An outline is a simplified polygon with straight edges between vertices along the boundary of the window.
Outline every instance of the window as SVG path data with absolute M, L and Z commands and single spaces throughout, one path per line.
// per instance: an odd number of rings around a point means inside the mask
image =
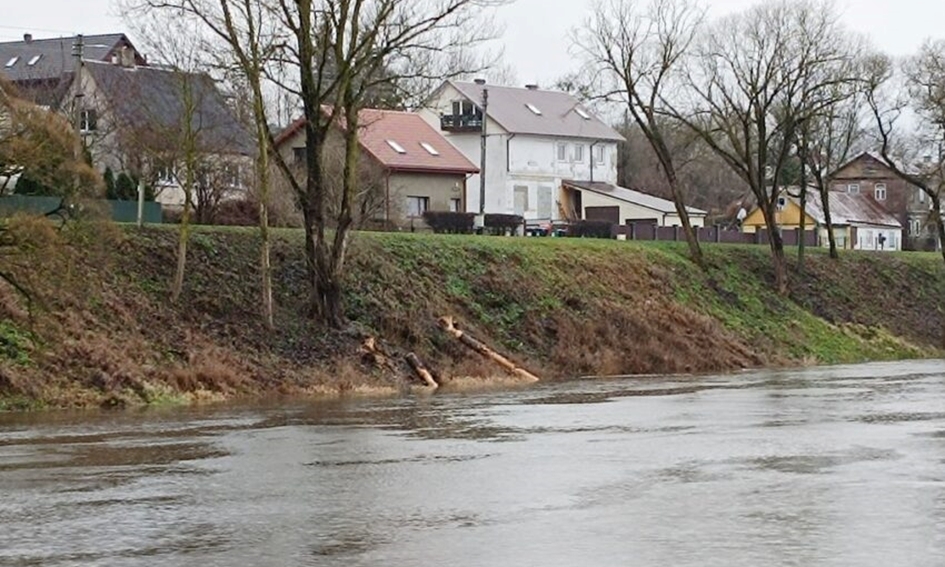
M 293 147 L 292 150 L 294 162 L 297 164 L 304 164 L 306 160 L 306 147 Z
M 27 65 L 30 66 L 35 66 L 37 62 L 41 59 L 42 55 L 43 54 L 41 54 L 33 56 L 28 62 Z
M 528 186 L 520 186 L 516 185 L 513 189 L 514 205 L 514 211 L 516 215 L 524 216 L 529 209 L 529 190 Z
M 777 198 L 777 210 L 782 210 L 784 209 L 786 205 L 786 201 L 785 197 L 782 196 Z
M 176 171 L 173 164 L 165 163 L 158 163 L 155 167 L 155 176 L 158 183 L 163 184 L 172 184 L 176 183 Z
M 598 164 L 605 164 L 605 147 L 602 145 L 596 145 L 594 148 L 594 161 Z
M 396 152 L 400 154 L 405 154 L 407 153 L 406 149 L 401 146 L 400 144 L 393 140 L 386 140 L 387 144 Z
M 80 121 L 80 132 L 94 132 L 97 128 L 97 112 L 93 109 L 81 110 Z
M 874 196 L 877 201 L 885 201 L 887 197 L 886 184 L 876 184 L 874 190 Z
M 409 196 L 407 198 L 407 217 L 421 217 L 429 208 L 429 197 Z
M 14 66 L 18 61 L 19 60 L 19 56 L 14 56 L 6 62 L 5 66 L 6 68 L 10 68 Z
M 557 143 L 557 161 L 562 162 L 566 162 L 568 158 L 568 144 L 564 143 Z
M 223 177 L 225 185 L 229 187 L 239 188 L 242 187 L 242 178 L 239 165 L 235 164 L 225 164 L 223 172 Z
M 591 117 L 587 112 L 580 108 L 575 108 L 575 111 L 582 119 L 587 120 L 591 120 Z
M 848 195 L 849 194 L 859 194 L 860 190 L 860 188 L 858 184 L 849 184 L 847 188 Z
M 526 107 L 534 114 L 538 116 L 542 116 L 542 112 L 534 105 L 530 103 L 526 103 Z
M 424 142 L 420 142 L 421 147 L 428 152 L 431 156 L 439 156 L 440 152 L 435 149 L 431 144 Z
M 462 202 L 460 198 L 450 198 L 450 212 L 462 212 Z
M 476 114 L 477 110 L 475 106 L 471 101 L 465 100 L 452 101 L 452 111 L 453 115 L 457 115 L 468 116 Z
M 573 161 L 579 163 L 583 163 L 584 159 L 584 144 L 577 144 L 574 146 Z
M 926 194 L 924 190 L 920 188 L 917 188 L 918 201 L 921 203 L 924 203 L 926 199 Z

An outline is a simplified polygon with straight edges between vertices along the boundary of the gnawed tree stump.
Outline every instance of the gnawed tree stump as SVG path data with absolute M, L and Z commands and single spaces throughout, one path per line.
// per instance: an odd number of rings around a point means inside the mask
M 417 377 L 424 381 L 426 385 L 432 388 L 438 388 L 439 385 L 434 378 L 431 372 L 430 372 L 415 353 L 408 353 L 405 357 L 405 359 Z
M 452 317 L 443 317 L 438 320 L 441 328 L 460 342 L 472 350 L 493 361 L 512 374 L 530 382 L 538 382 L 539 378 L 533 374 L 517 365 L 507 358 L 483 343 L 470 336 L 463 331 L 457 328 Z
M 392 370 L 396 370 L 397 365 L 393 361 L 396 355 L 392 354 L 384 345 L 380 343 L 373 337 L 368 337 L 362 342 L 361 349 L 362 354 L 366 362 L 372 363 L 377 367 Z M 439 387 L 439 385 L 431 372 L 415 353 L 408 353 L 402 357 L 416 378 L 420 380 L 427 386 L 434 389 Z

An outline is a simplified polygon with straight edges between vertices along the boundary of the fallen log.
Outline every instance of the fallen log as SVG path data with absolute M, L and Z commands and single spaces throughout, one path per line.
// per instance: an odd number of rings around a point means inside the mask
M 368 337 L 362 342 L 361 351 L 363 356 L 377 367 L 383 367 L 394 371 L 395 365 L 391 359 L 395 357 L 383 344 L 378 342 L 374 337 Z M 439 384 L 434 377 L 432 372 L 426 367 L 416 354 L 412 353 L 408 353 L 403 357 L 415 376 L 431 388 L 438 388 Z
M 435 380 L 432 374 L 421 361 L 417 355 L 411 352 L 406 355 L 405 359 L 415 374 L 431 388 L 438 388 L 439 384 Z
M 452 317 L 443 317 L 439 319 L 440 327 L 445 331 L 467 347 L 485 357 L 495 362 L 509 372 L 530 382 L 538 382 L 539 378 L 528 371 L 520 367 L 504 356 L 500 354 L 488 346 L 472 337 L 456 327 Z

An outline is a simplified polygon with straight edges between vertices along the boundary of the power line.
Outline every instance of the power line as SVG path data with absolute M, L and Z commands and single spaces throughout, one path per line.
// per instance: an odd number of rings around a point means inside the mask
M 71 35 L 75 35 L 75 32 L 71 31 L 52 29 L 44 28 L 22 27 L 16 26 L 0 25 L 0 29 L 13 30 L 20 31 L 24 31 L 28 32 L 33 31 L 51 33 L 55 33 Z

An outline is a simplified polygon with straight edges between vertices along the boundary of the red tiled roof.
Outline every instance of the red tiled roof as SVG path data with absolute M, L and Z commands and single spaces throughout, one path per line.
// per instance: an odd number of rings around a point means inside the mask
M 407 172 L 419 172 L 476 173 L 480 170 L 451 144 L 436 130 L 417 114 L 406 112 L 370 109 L 365 109 L 359 112 L 359 141 L 363 149 L 369 153 L 384 167 L 392 171 Z M 304 119 L 299 119 L 294 122 L 276 138 L 276 144 L 280 145 L 290 138 L 305 125 Z M 429 146 L 437 155 L 427 150 L 424 145 Z M 400 153 L 395 147 L 405 150 Z

